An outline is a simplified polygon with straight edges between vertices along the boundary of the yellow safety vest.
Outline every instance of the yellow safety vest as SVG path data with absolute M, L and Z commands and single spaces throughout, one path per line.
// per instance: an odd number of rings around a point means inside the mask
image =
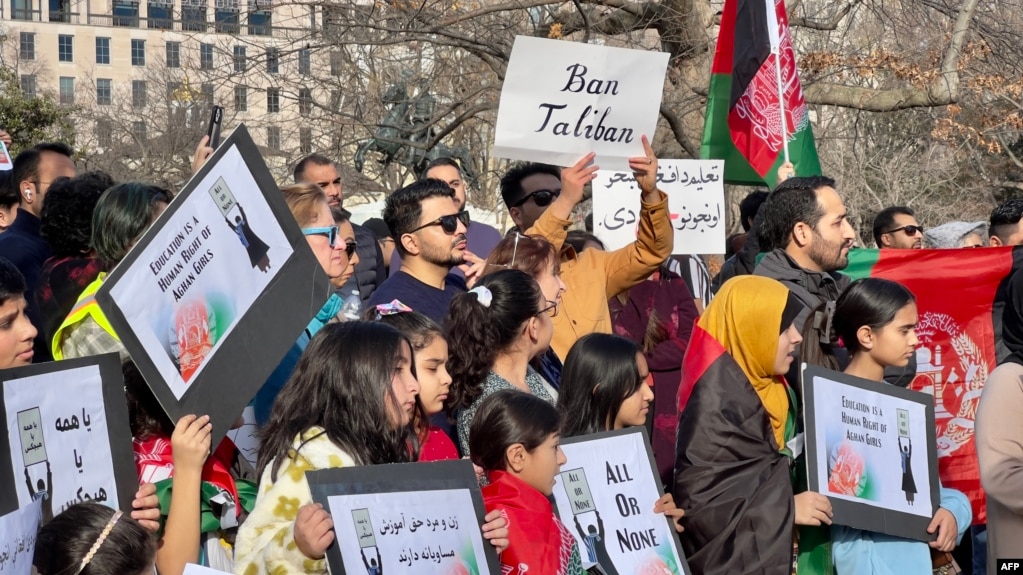
M 95 296 L 107 273 L 100 273 L 98 277 L 84 289 L 71 311 L 56 331 L 51 343 L 51 349 L 54 360 L 63 360 L 62 346 L 65 331 L 78 324 L 87 317 L 91 317 L 99 326 L 116 340 L 120 341 L 105 315 L 96 302 Z

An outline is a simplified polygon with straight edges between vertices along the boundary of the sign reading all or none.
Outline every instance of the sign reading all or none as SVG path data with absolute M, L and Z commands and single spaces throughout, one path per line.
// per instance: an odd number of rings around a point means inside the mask
M 674 232 L 673 254 L 724 254 L 726 240 L 725 203 L 723 181 L 723 160 L 665 160 L 658 161 L 657 187 L 668 195 L 671 221 Z M 594 233 L 609 250 L 619 249 L 635 241 L 641 205 L 640 198 L 641 194 L 632 171 L 619 172 L 600 170 L 592 184 L 592 196 Z
M 620 48 L 524 36 L 517 36 L 513 47 L 502 89 L 493 154 L 498 157 L 569 166 L 591 151 L 597 154 L 596 162 L 605 169 L 628 170 L 628 157 L 644 155 L 641 136 L 653 137 L 658 118 L 668 57 L 668 53 Z

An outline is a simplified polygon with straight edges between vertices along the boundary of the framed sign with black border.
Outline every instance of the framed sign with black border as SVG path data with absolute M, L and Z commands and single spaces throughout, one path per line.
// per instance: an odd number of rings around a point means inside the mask
M 690 574 L 672 519 L 653 511 L 656 501 L 664 494 L 645 427 L 632 428 L 573 437 L 562 437 L 560 442 L 567 459 L 557 479 L 553 494 L 556 510 L 563 523 L 577 541 L 584 567 L 599 566 L 600 571 L 609 575 L 640 573 L 670 573 L 676 575 Z
M 245 126 L 239 126 L 222 144 L 103 283 L 95 299 L 172 422 L 189 413 L 211 416 L 214 445 L 221 439 L 333 291 Z
M 936 537 L 926 531 L 940 503 L 934 405 L 931 395 L 803 364 L 803 384 L 807 468 L 809 489 L 827 496 L 832 504 L 834 524 L 923 541 L 932 541 Z
M 11 512 L 36 500 L 41 500 L 43 523 L 75 503 L 98 502 L 129 513 L 138 485 L 120 361 L 116 353 L 38 364 L 0 371 L 0 410 L 5 418 L 0 432 L 0 514 Z
M 484 540 L 481 532 L 485 511 L 482 495 L 471 463 L 465 460 L 364 466 L 310 471 L 306 475 L 314 501 L 323 505 L 333 518 L 336 539 L 325 554 L 333 575 L 355 575 L 378 567 L 377 573 L 431 575 L 466 574 L 500 574 L 500 564 L 492 545 Z

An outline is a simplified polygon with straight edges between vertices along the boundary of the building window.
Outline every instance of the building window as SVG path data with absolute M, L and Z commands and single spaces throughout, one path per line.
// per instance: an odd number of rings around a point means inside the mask
M 111 147 L 113 138 L 112 137 L 112 126 L 108 119 L 98 119 L 96 125 L 97 143 L 100 148 L 107 148 Z
M 207 83 L 203 83 L 200 88 L 201 88 L 201 96 L 204 103 L 212 105 L 215 97 L 213 84 Z
M 73 35 L 58 35 L 58 56 L 59 62 L 73 62 Z
M 241 112 L 247 111 L 247 86 L 236 86 L 234 89 L 234 102 L 236 111 Z
M 266 48 L 266 56 L 267 72 L 271 74 L 278 74 L 279 72 L 280 53 L 279 48 Z
M 298 68 L 299 74 L 306 75 L 311 75 L 311 49 L 307 48 L 299 49 L 298 56 Z
M 333 76 L 338 76 L 341 74 L 342 64 L 342 53 L 334 51 L 330 55 L 330 74 Z
M 97 105 L 110 105 L 112 102 L 112 79 L 96 79 L 96 89 Z
M 145 40 L 139 39 L 131 39 L 131 60 L 132 66 L 145 66 Z
M 214 47 L 212 44 L 200 43 L 200 69 L 207 70 L 213 69 L 214 63 Z
M 148 15 L 147 22 L 148 28 L 166 30 L 172 29 L 173 25 L 173 5 L 165 0 L 151 0 L 147 6 Z
M 234 72 L 245 72 L 247 64 L 246 53 L 246 46 L 234 46 L 233 51 Z
M 31 21 L 40 19 L 39 18 L 40 11 L 35 9 L 34 3 L 30 0 L 12 0 L 11 4 L 12 10 L 12 19 L 17 20 Z
M 340 91 L 335 89 L 330 91 L 330 111 L 339 111 L 341 106 L 341 102 L 342 100 Z
M 180 68 L 180 42 L 166 42 L 166 66 L 169 68 Z
M 73 105 L 75 100 L 74 85 L 75 77 L 59 77 L 59 103 L 65 105 Z
M 19 59 L 24 60 L 35 60 L 35 33 L 27 32 L 20 32 L 20 44 Z
M 278 113 L 280 110 L 280 88 L 267 88 L 267 113 Z
M 72 16 L 77 17 L 77 14 L 72 14 L 71 11 L 70 0 L 49 0 L 49 22 L 63 22 L 68 23 L 72 22 Z M 75 23 L 77 23 L 77 18 L 75 18 Z
M 300 128 L 300 153 L 304 155 L 310 154 L 312 151 L 312 130 L 309 128 Z
M 144 80 L 132 80 L 132 103 L 134 107 L 141 108 L 147 106 L 147 82 Z
M 125 27 L 138 27 L 139 19 L 139 4 L 138 0 L 113 0 L 112 13 L 113 11 L 113 25 Z
M 32 98 L 36 97 L 36 75 L 21 75 L 20 78 L 21 88 L 23 95 L 27 98 Z
M 134 121 L 131 125 L 131 132 L 134 139 L 139 143 L 144 143 L 147 139 L 147 134 L 146 123 L 143 121 Z
M 110 64 L 110 37 L 96 37 L 96 64 Z
M 299 88 L 299 111 L 301 115 L 306 116 L 310 114 L 312 110 L 313 102 L 312 89 L 308 88 Z
M 182 29 L 185 31 L 194 31 L 207 32 L 207 5 L 205 1 L 193 0 L 183 0 L 181 7 L 182 13 Z
M 240 33 L 238 0 L 216 0 L 215 11 L 215 24 L 216 32 L 221 33 Z
M 268 36 L 272 35 L 272 12 L 271 5 L 269 0 L 250 0 L 249 4 L 248 27 L 248 31 L 249 35 Z
M 271 126 L 267 128 L 267 147 L 274 151 L 281 150 L 281 128 L 276 126 Z

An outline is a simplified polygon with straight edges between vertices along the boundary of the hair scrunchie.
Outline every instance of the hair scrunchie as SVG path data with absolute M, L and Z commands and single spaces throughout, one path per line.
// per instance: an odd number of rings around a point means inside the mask
M 485 286 L 477 286 L 470 290 L 469 293 L 474 294 L 481 305 L 489 309 L 493 298 L 492 292 Z

